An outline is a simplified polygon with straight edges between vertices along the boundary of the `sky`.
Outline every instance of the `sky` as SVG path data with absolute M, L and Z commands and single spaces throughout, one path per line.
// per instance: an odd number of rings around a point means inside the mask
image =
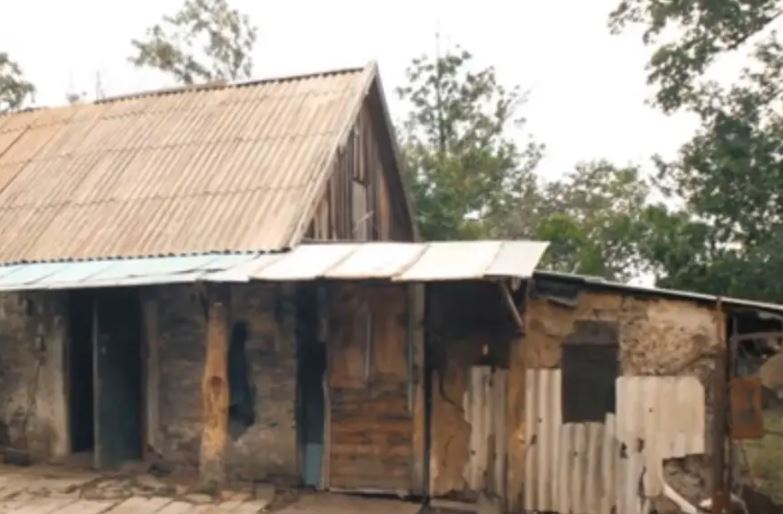
M 648 169 L 651 154 L 671 157 L 697 126 L 695 120 L 684 114 L 666 116 L 646 103 L 654 92 L 646 83 L 645 64 L 651 51 L 642 45 L 638 29 L 615 37 L 609 33 L 606 19 L 618 0 L 396 0 L 392 3 L 367 0 L 233 0 L 232 5 L 249 15 L 260 31 L 254 55 L 256 78 L 262 78 L 363 65 L 372 60 L 378 62 L 394 120 L 401 120 L 406 112 L 393 91 L 405 80 L 405 70 L 415 56 L 435 52 L 438 32 L 442 48 L 457 44 L 474 54 L 477 66 L 495 66 L 500 81 L 507 86 L 518 85 L 528 93 L 528 100 L 519 113 L 528 120 L 525 130 L 547 148 L 538 172 L 549 180 L 564 175 L 580 161 L 603 158 L 619 164 L 639 164 Z M 37 88 L 36 105 L 64 104 L 66 93 L 84 93 L 93 99 L 99 82 L 103 95 L 110 96 L 174 85 L 165 75 L 133 67 L 128 60 L 131 39 L 138 38 L 164 14 L 175 12 L 183 0 L 3 0 L 0 12 L 0 51 L 7 51 Z

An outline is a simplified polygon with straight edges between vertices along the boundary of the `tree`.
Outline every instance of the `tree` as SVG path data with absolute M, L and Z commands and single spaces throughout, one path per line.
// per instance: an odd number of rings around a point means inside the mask
M 11 111 L 21 108 L 27 101 L 32 99 L 35 91 L 33 84 L 25 80 L 18 64 L 11 59 L 8 54 L 4 52 L 0 52 L 0 113 Z
M 473 71 L 471 53 L 456 48 L 436 58 L 425 56 L 414 60 L 407 72 L 408 85 L 398 90 L 401 99 L 409 104 L 410 112 L 403 126 L 403 145 L 404 169 L 412 194 L 422 235 L 427 239 L 499 237 L 509 232 L 512 218 L 517 217 L 525 199 L 535 195 L 536 181 L 532 171 L 541 157 L 542 147 L 529 140 L 521 145 L 516 142 L 525 139 L 521 133 L 512 131 L 519 128 L 523 121 L 516 116 L 517 109 L 524 99 L 517 87 L 508 89 L 500 84 L 492 67 Z
M 689 234 L 687 252 L 681 243 L 666 250 L 663 244 L 649 254 L 661 272 L 661 280 L 669 286 L 690 287 L 714 293 L 740 295 L 783 302 L 783 288 L 767 278 L 783 272 L 783 255 L 780 241 L 783 234 L 783 98 L 783 47 L 772 27 L 783 10 L 780 0 L 742 0 L 662 2 L 654 0 L 624 0 L 610 18 L 613 26 L 617 30 L 629 23 L 646 23 L 645 42 L 657 46 L 649 65 L 649 80 L 657 89 L 655 101 L 665 112 L 688 109 L 701 118 L 701 127 L 672 163 L 659 161 L 659 178 L 665 192 L 684 201 L 684 211 L 657 217 L 659 231 L 671 230 L 673 234 L 657 233 L 654 238 L 671 241 L 674 234 Z M 732 84 L 721 84 L 709 78 L 710 65 L 728 52 L 746 52 L 748 64 Z M 661 42 L 662 35 L 674 30 L 680 37 L 672 41 Z M 691 253 L 690 261 L 669 252 Z
M 251 24 L 248 17 L 229 7 L 227 0 L 186 0 L 181 10 L 172 16 L 164 16 L 162 24 L 157 24 L 148 29 L 143 40 L 133 40 L 134 53 L 129 60 L 137 66 L 154 68 L 170 74 L 179 82 L 187 85 L 218 80 L 236 81 L 250 77 L 253 63 L 251 55 L 256 39 L 257 28 Z
M 542 266 L 559 271 L 600 276 L 616 280 L 625 280 L 638 273 L 644 266 L 639 253 L 640 235 L 643 231 L 649 186 L 639 177 L 639 171 L 634 167 L 617 167 L 605 161 L 595 161 L 577 165 L 576 170 L 560 180 L 547 184 L 543 190 L 538 211 L 533 223 L 533 235 L 538 239 L 551 241 Z

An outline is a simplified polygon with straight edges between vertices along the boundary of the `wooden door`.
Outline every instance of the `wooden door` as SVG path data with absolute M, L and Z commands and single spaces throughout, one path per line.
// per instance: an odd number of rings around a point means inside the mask
M 417 490 L 415 464 L 413 373 L 409 358 L 412 354 L 408 332 L 407 292 L 405 286 L 379 286 L 341 285 L 331 299 L 330 331 L 328 345 L 328 375 L 329 435 L 328 486 L 332 489 L 373 492 L 406 493 Z

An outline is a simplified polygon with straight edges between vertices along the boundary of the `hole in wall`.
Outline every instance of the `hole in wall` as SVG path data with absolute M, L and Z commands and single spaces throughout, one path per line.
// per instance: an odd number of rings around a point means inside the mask
M 229 434 L 235 440 L 241 437 L 255 422 L 254 402 L 255 398 L 255 393 L 251 379 L 247 356 L 247 342 L 248 332 L 247 323 L 243 321 L 237 321 L 232 324 L 229 346 L 228 365 L 229 391 Z

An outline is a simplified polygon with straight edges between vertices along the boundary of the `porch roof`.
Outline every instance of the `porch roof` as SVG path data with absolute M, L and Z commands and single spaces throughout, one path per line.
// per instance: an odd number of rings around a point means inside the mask
M 409 243 L 403 242 L 327 243 L 302 244 L 289 251 L 274 253 L 238 253 L 120 259 L 110 259 L 20 264 L 0 266 L 0 291 L 76 289 L 202 282 L 302 281 L 321 279 L 352 280 L 373 279 L 416 282 L 502 278 L 530 278 L 548 243 L 533 241 L 460 241 L 453 242 Z

